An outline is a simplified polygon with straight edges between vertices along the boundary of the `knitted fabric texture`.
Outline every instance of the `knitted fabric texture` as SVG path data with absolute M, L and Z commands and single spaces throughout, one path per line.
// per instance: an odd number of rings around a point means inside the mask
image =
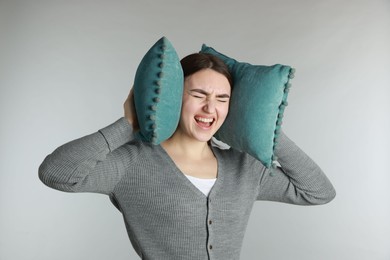
M 334 198 L 335 192 L 332 185 L 317 165 L 289 139 L 282 133 L 276 151 L 281 168 L 277 168 L 273 175 L 260 162 L 249 155 L 232 149 L 223 150 L 213 146 L 213 150 L 218 162 L 218 178 L 208 197 L 203 194 L 184 176 L 161 146 L 132 140 L 132 129 L 125 118 L 121 119 L 97 132 L 68 143 L 58 148 L 44 160 L 39 169 L 39 177 L 46 185 L 59 190 L 70 192 L 91 192 L 107 194 L 123 215 L 129 238 L 135 250 L 142 259 L 160 260 L 229 259 L 239 259 L 241 246 L 251 210 L 256 200 L 268 200 L 303 205 L 325 204 Z

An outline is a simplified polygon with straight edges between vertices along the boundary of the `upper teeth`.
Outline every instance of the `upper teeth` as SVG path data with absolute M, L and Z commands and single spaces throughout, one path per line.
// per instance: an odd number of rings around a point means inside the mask
M 213 119 L 211 118 L 196 118 L 197 120 L 202 122 L 209 123 L 213 121 Z

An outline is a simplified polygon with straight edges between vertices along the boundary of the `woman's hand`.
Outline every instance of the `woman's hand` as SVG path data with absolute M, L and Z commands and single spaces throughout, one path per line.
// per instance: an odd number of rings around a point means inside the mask
M 125 117 L 132 126 L 134 131 L 138 131 L 139 129 L 139 125 L 136 113 L 134 102 L 134 95 L 133 88 L 131 88 L 130 92 L 127 98 L 124 103 L 124 115 Z

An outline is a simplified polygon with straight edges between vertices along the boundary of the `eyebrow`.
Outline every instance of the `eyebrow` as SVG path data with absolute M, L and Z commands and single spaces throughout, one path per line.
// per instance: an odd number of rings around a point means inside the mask
M 202 89 L 192 89 L 188 91 L 191 93 L 194 92 L 208 96 L 211 94 L 207 92 Z M 230 98 L 230 95 L 226 94 L 221 94 L 216 96 L 218 98 Z

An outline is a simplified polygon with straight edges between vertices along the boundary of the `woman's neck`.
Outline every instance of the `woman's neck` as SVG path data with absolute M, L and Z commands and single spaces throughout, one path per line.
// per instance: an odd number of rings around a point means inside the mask
M 210 156 L 214 156 L 210 147 L 207 142 L 203 142 L 183 136 L 176 132 L 171 138 L 161 143 L 161 145 L 169 154 L 174 156 L 176 155 L 183 156 L 189 159 L 200 160 L 206 158 L 210 158 Z

